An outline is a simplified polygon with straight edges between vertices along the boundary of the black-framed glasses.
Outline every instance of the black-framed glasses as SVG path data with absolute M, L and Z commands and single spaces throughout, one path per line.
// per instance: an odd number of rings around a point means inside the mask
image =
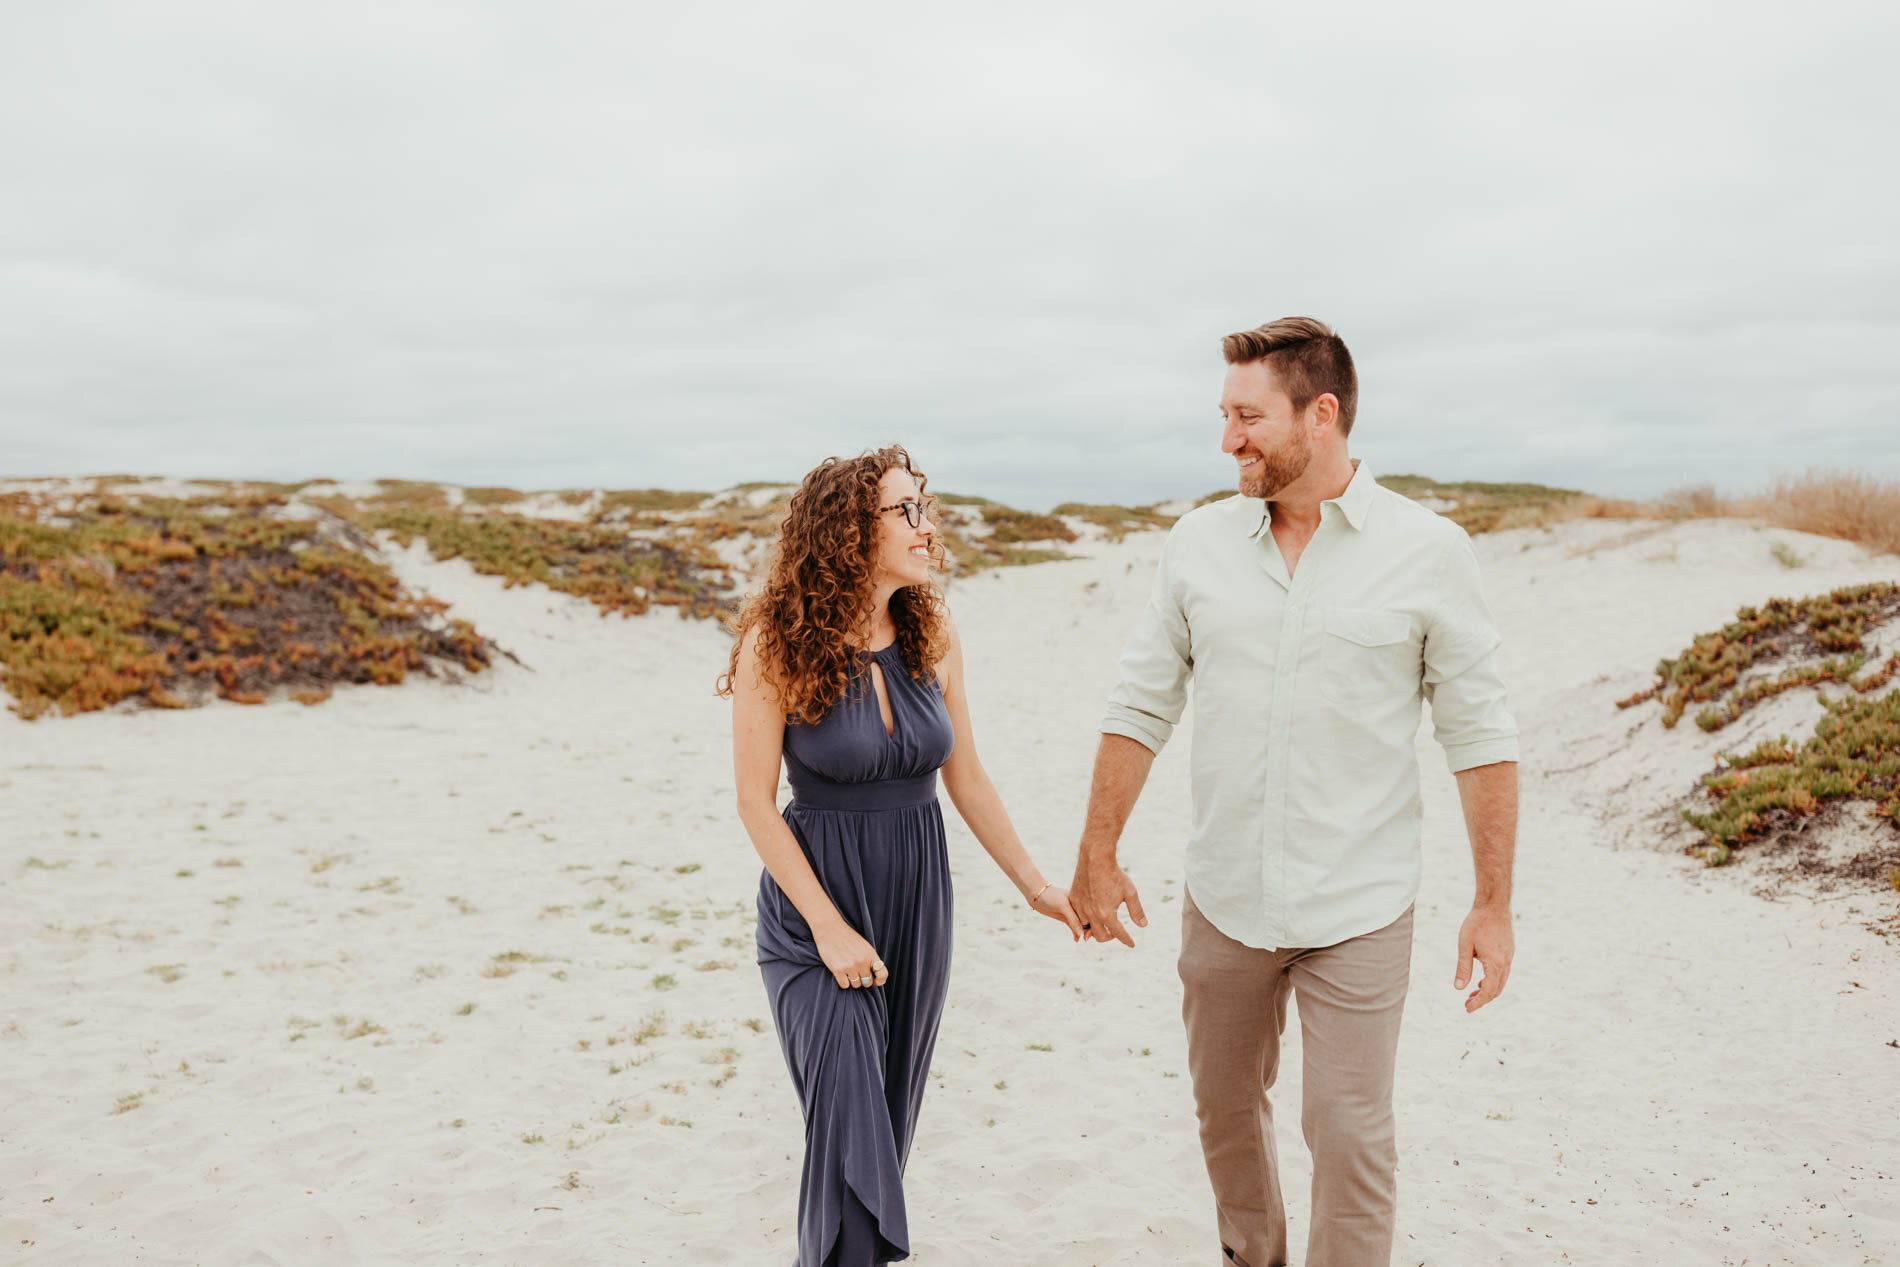
M 928 511 L 928 504 L 912 499 L 906 499 L 893 505 L 878 507 L 878 512 L 882 513 L 892 510 L 901 510 L 908 524 L 913 528 L 920 526 Z

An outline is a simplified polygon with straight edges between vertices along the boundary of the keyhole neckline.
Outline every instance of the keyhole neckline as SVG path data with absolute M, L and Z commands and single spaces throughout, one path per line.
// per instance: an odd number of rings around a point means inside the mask
M 866 653 L 874 660 L 869 673 L 873 711 L 878 727 L 888 742 L 895 742 L 897 725 L 896 706 L 889 683 L 889 675 L 883 671 L 882 663 L 877 662 L 886 648 Z M 885 724 L 884 713 L 889 709 L 890 719 L 889 724 Z

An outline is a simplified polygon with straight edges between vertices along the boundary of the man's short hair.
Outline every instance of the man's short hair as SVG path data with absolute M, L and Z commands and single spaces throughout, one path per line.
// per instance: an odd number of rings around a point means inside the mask
M 1356 410 L 1357 383 L 1352 357 L 1343 340 L 1328 325 L 1312 317 L 1287 317 L 1223 337 L 1221 345 L 1226 362 L 1231 365 L 1265 360 L 1282 390 L 1287 394 L 1295 411 L 1304 411 L 1320 394 L 1331 393 L 1338 401 L 1338 427 L 1342 437 L 1350 433 Z

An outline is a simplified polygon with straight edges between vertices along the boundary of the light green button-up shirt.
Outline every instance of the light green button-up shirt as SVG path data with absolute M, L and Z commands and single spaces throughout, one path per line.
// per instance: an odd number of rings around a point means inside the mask
M 1483 600 L 1475 553 L 1460 526 L 1375 483 L 1359 463 L 1346 490 L 1321 506 L 1321 523 L 1291 576 L 1267 525 L 1266 502 L 1237 496 L 1190 511 L 1170 531 L 1148 605 L 1125 647 L 1101 731 L 1127 736 L 1159 753 L 1180 718 L 1191 678 L 1195 703 L 1191 765 L 1193 823 L 1185 864 L 1195 904 L 1221 932 L 1247 945 L 1268 949 L 1330 945 L 1389 924 L 1416 900 L 1420 868 L 1419 772 L 1414 744 L 1423 698 L 1452 771 L 1517 759 L 1517 731 L 1495 663 L 1499 639 Z

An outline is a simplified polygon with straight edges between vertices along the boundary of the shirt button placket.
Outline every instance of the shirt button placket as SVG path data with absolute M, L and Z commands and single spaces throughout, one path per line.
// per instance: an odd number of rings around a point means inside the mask
M 1305 605 L 1304 571 L 1297 571 L 1282 615 L 1271 706 L 1268 719 L 1268 765 L 1261 828 L 1266 839 L 1262 871 L 1264 915 L 1269 938 L 1276 947 L 1290 946 L 1288 873 L 1287 856 L 1289 846 L 1286 819 L 1292 717 L 1299 674 L 1300 651 L 1304 637 Z

